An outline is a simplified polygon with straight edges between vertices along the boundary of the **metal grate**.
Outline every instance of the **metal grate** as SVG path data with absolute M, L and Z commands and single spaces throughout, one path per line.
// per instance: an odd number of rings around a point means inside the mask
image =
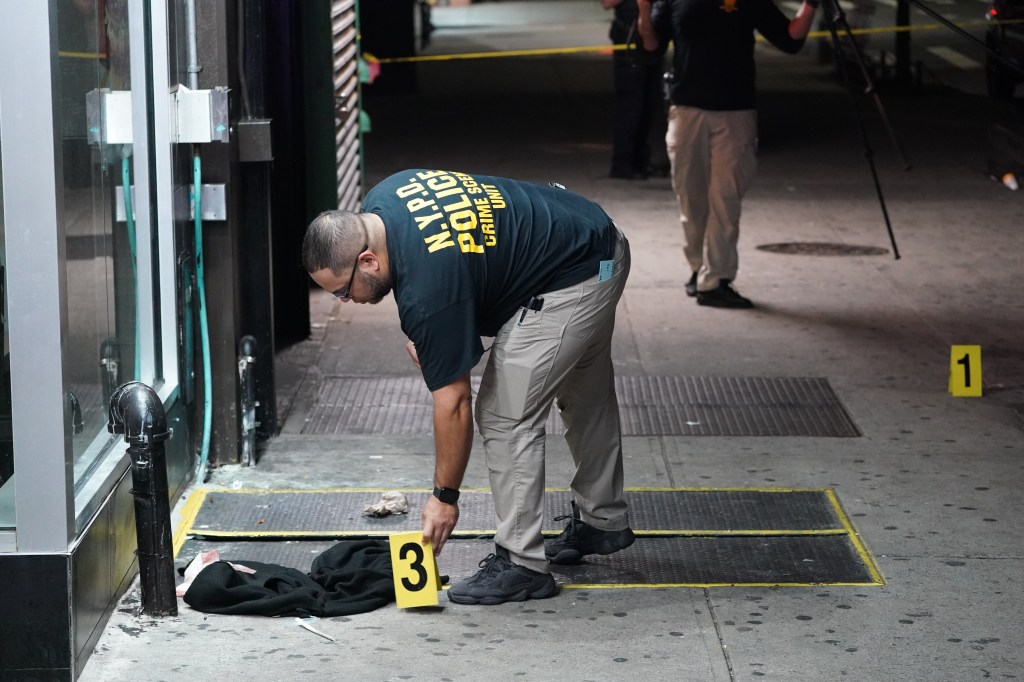
M 577 566 L 551 566 L 560 583 L 572 586 L 706 586 L 752 584 L 789 585 L 832 584 L 885 584 L 870 555 L 853 529 L 832 490 L 742 489 L 638 489 L 627 491 L 631 526 L 638 536 L 632 547 L 608 556 L 591 556 Z M 377 490 L 337 490 L 333 491 L 207 491 L 178 559 L 189 560 L 202 550 L 219 548 L 223 559 L 244 563 L 246 559 L 308 570 L 313 558 L 334 544 L 336 537 L 382 537 L 421 529 L 419 513 L 428 493 L 410 491 L 411 514 L 371 520 L 361 515 L 362 507 L 380 497 Z M 493 506 L 489 492 L 466 491 L 459 526 L 439 559 L 439 570 L 457 579 L 474 574 L 478 561 L 493 549 Z M 555 535 L 563 525 L 553 518 L 569 510 L 570 492 L 550 489 L 546 494 L 545 534 Z
M 872 571 L 850 538 L 844 535 L 806 537 L 739 537 L 717 538 L 698 537 L 640 538 L 629 548 L 608 556 L 593 556 L 577 566 L 552 565 L 551 569 L 558 583 L 565 587 L 661 587 L 763 585 L 881 585 L 885 582 Z M 248 560 L 281 565 L 308 571 L 314 558 L 332 546 L 334 541 L 254 542 L 215 542 L 190 539 L 184 546 L 178 558 L 181 562 L 189 561 L 200 552 L 219 548 L 221 559 L 244 564 Z M 478 569 L 478 562 L 493 550 L 494 545 L 484 540 L 450 540 L 438 558 L 439 571 L 453 582 L 474 574 Z
M 380 499 L 380 491 L 347 490 L 343 491 L 208 491 L 189 532 L 196 535 L 242 538 L 376 536 L 419 530 L 421 526 L 420 513 L 429 495 L 426 491 L 406 491 L 411 513 L 381 518 L 370 518 L 361 514 L 364 507 Z M 678 489 L 674 490 L 630 490 L 625 493 L 631 528 L 639 534 L 666 535 L 695 534 L 726 534 L 842 532 L 844 528 L 826 490 L 789 490 L 755 489 L 743 490 Z M 465 491 L 460 499 L 460 521 L 454 535 L 473 537 L 494 534 L 494 508 L 490 492 Z M 570 491 L 548 491 L 545 496 L 545 534 L 554 535 L 561 531 L 565 523 L 554 518 L 571 513 Z
M 855 437 L 862 435 L 825 378 L 715 377 L 616 377 L 623 435 L 770 436 Z M 418 377 L 362 377 L 328 376 L 323 378 L 317 402 L 303 428 L 306 434 L 359 434 L 404 435 L 429 434 L 432 429 L 432 405 L 429 392 Z M 554 409 L 547 421 L 548 432 L 558 434 L 565 430 Z

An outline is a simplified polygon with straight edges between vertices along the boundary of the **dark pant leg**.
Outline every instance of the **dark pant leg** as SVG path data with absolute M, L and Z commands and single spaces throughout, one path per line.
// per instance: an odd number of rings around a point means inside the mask
M 634 55 L 623 52 L 616 52 L 613 59 L 615 93 L 616 93 L 612 164 L 612 173 L 646 173 L 649 156 L 646 137 L 649 117 L 649 107 L 646 101 L 645 74 L 643 69 L 637 62 Z

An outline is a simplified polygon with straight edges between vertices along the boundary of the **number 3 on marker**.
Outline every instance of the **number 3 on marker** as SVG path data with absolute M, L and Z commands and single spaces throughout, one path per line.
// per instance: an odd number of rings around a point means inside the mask
M 949 383 L 949 391 L 953 396 L 962 397 L 982 397 L 981 364 L 981 347 L 977 345 L 954 345 L 951 349 Z
M 407 561 L 409 553 L 413 555 L 413 559 L 408 567 L 417 575 L 417 579 L 415 583 L 410 581 L 408 577 L 402 577 L 401 580 L 403 587 L 410 592 L 415 592 L 421 590 L 426 586 L 427 578 L 427 573 L 423 566 L 423 562 L 425 554 L 423 546 L 413 542 L 405 542 L 399 549 L 399 557 L 402 562 Z
M 437 605 L 440 586 L 437 576 L 436 564 L 431 546 L 422 544 L 422 532 L 411 532 L 390 535 L 390 548 L 397 606 L 402 608 Z

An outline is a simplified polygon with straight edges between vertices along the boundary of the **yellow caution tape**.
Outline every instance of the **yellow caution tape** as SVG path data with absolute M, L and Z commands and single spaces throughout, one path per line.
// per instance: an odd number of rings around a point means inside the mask
M 524 57 L 588 53 L 598 53 L 633 49 L 632 45 L 617 44 L 611 45 L 496 51 L 386 58 L 372 58 L 380 64 L 389 64 L 495 58 Z M 883 27 L 851 29 L 850 33 L 854 35 L 866 35 L 936 30 L 948 27 L 936 23 L 907 26 L 889 26 Z M 1024 23 L 1024 19 L 1004 20 L 982 20 L 954 23 L 956 27 L 967 28 L 988 25 L 1007 25 Z M 808 38 L 831 38 L 831 33 L 826 31 L 809 32 Z M 756 40 L 763 42 L 764 38 L 758 34 Z

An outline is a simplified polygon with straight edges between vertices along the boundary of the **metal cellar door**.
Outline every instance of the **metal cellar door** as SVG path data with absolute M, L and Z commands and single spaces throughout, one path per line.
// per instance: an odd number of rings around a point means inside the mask
M 333 51 L 333 72 L 335 107 L 335 123 L 337 190 L 338 209 L 357 210 L 361 199 L 358 51 L 356 12 L 356 0 L 333 0 L 331 8 Z

